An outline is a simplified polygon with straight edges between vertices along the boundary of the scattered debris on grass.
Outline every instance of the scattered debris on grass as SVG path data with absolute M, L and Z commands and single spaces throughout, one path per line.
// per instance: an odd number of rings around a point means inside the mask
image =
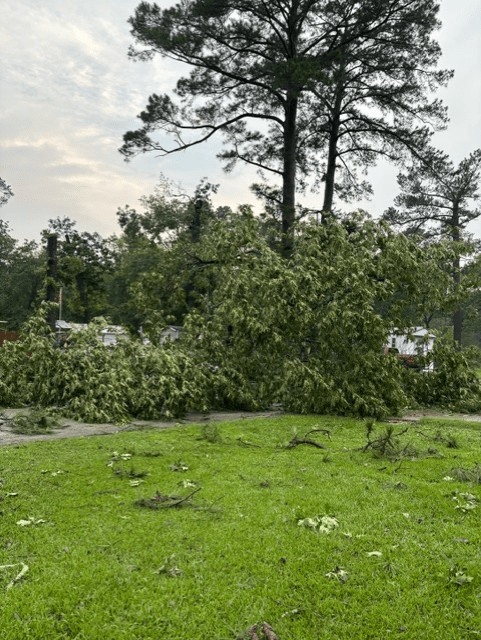
M 139 452 L 137 455 L 145 457 L 161 457 L 165 455 L 164 453 L 158 451 L 148 452 L 150 451 L 147 451 L 143 452 Z
M 374 431 L 374 424 L 371 420 L 366 423 L 366 431 L 367 443 L 360 449 L 363 453 L 369 450 L 377 457 L 381 457 L 386 458 L 391 461 L 396 461 L 406 457 L 413 457 L 418 455 L 418 451 L 409 443 L 403 445 L 399 438 L 408 431 L 409 426 L 396 433 L 392 425 L 387 426 L 385 432 L 373 439 L 371 437 Z
M 302 526 L 306 528 L 311 529 L 318 533 L 324 533 L 328 534 L 332 531 L 339 526 L 339 524 L 336 518 L 328 516 L 323 516 L 319 515 L 311 518 L 298 519 L 298 526 Z
M 425 433 L 419 429 L 416 429 L 416 433 L 421 436 L 428 440 L 442 444 L 448 448 L 459 449 L 460 445 L 457 439 L 454 435 L 450 434 L 444 435 L 439 429 L 434 436 Z
M 449 582 L 458 586 L 463 586 L 472 582 L 474 578 L 466 573 L 467 570 L 465 568 L 453 567 L 450 571 L 450 577 Z
M 195 494 L 199 492 L 201 488 L 199 487 L 186 496 L 170 495 L 160 493 L 162 492 L 157 491 L 154 497 L 149 499 L 140 499 L 134 502 L 134 505 L 155 510 L 169 508 L 173 508 L 190 505 L 190 500 Z
M 12 433 L 26 435 L 40 435 L 52 433 L 53 429 L 61 426 L 58 420 L 43 409 L 32 409 L 27 412 L 20 412 L 11 418 L 4 420 Z
M 220 433 L 218 426 L 212 423 L 207 423 L 200 426 L 200 433 L 199 440 L 204 440 L 212 444 L 219 444 L 223 442 L 223 439 Z
M 248 447 L 261 448 L 261 446 L 259 445 L 246 440 L 243 440 L 242 437 L 238 437 L 236 440 L 241 446 Z
M 117 469 L 113 470 L 114 475 L 121 478 L 126 478 L 135 479 L 144 478 L 149 475 L 147 471 L 137 472 L 133 467 L 128 471 Z
M 454 492 L 452 499 L 459 504 L 455 505 L 455 509 L 458 509 L 465 513 L 472 510 L 476 508 L 477 504 L 477 497 L 472 494 L 464 492 Z
M 19 526 L 23 526 L 38 525 L 46 523 L 46 520 L 42 519 L 37 519 L 33 517 L 29 517 L 29 518 L 25 520 L 25 519 L 20 520 L 15 523 Z
M 164 559 L 163 564 L 157 569 L 155 573 L 162 575 L 162 574 L 166 575 L 170 577 L 176 577 L 181 576 L 184 572 L 180 569 L 174 564 L 175 554 L 172 555 Z
M 317 441 L 313 440 L 308 437 L 313 433 L 324 433 L 330 440 L 331 433 L 329 430 L 316 428 L 307 432 L 304 436 L 300 438 L 296 435 L 291 439 L 287 445 L 287 448 L 292 448 L 304 444 L 313 446 L 321 449 L 325 449 L 326 447 Z
M 177 471 L 184 472 L 190 469 L 189 468 L 184 462 L 182 462 L 181 460 L 170 465 L 170 469 L 173 471 Z
M 458 441 L 456 437 L 451 434 L 443 435 L 439 430 L 434 437 L 434 440 L 443 444 L 448 448 L 458 449 L 460 446 Z
M 272 627 L 268 623 L 264 622 L 261 625 L 262 639 L 258 634 L 259 628 L 259 624 L 257 623 L 253 625 L 244 633 L 238 636 L 236 640 L 261 640 L 264 638 L 267 640 L 278 640 L 278 637 L 275 633 Z
M 348 572 L 343 569 L 340 567 L 336 566 L 335 569 L 324 574 L 327 578 L 333 579 L 337 579 L 339 582 L 344 583 L 347 581 L 348 577 Z
M 43 469 L 39 472 L 42 474 L 49 474 L 53 477 L 55 477 L 64 473 L 66 473 L 62 470 L 51 471 L 47 469 Z
M 6 590 L 9 590 L 11 588 L 23 578 L 29 570 L 29 568 L 26 564 L 22 563 L 12 564 L 4 565 L 0 566 L 0 570 L 8 569 L 13 568 L 20 566 L 22 567 L 20 572 L 7 584 Z
M 479 463 L 475 463 L 473 469 L 469 469 L 461 467 L 451 469 L 449 477 L 456 480 L 463 482 L 469 482 L 475 484 L 481 484 L 481 466 Z
M 131 453 L 123 453 L 121 454 L 116 451 L 113 451 L 111 455 L 111 459 L 110 460 L 107 464 L 108 467 L 113 467 L 113 466 L 116 462 L 129 460 L 133 457 Z
M 199 482 L 192 480 L 186 479 L 179 482 L 178 485 L 184 488 L 195 488 L 200 486 Z

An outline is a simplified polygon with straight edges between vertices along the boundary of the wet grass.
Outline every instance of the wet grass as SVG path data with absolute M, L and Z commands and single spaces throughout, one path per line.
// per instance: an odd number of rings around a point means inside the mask
M 246 420 L 209 427 L 190 425 L 159 431 L 149 430 L 0 448 L 0 576 L 2 640 L 17 640 L 33 638 L 215 640 L 247 639 L 254 623 L 268 622 L 280 640 L 419 638 L 460 639 L 481 636 L 481 531 L 477 464 L 481 457 L 481 424 L 446 419 L 394 425 L 372 424 L 347 419 L 285 416 L 273 419 Z

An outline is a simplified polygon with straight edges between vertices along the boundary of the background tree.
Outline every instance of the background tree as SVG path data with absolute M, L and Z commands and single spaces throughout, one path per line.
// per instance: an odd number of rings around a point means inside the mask
M 12 189 L 11 186 L 6 183 L 4 179 L 0 178 L 0 206 L 2 206 L 8 202 L 9 198 L 13 196 L 14 194 Z
M 443 129 L 447 121 L 446 111 L 439 100 L 432 100 L 430 94 L 435 87 L 445 85 L 453 75 L 453 71 L 435 70 L 441 55 L 439 44 L 431 37 L 433 31 L 441 25 L 436 19 L 437 7 L 434 3 L 397 3 L 387 2 L 379 24 L 372 24 L 373 30 L 366 39 L 350 41 L 353 18 L 351 3 L 340 3 L 339 9 L 341 38 L 345 42 L 333 58 L 330 82 L 321 92 L 315 89 L 315 94 L 322 107 L 325 118 L 310 146 L 328 149 L 320 166 L 321 178 L 325 183 L 323 211 L 328 212 L 332 210 L 335 193 L 342 199 L 348 202 L 371 193 L 371 186 L 362 177 L 367 168 L 375 165 L 380 156 L 395 162 L 422 154 L 433 130 Z M 373 7 L 367 9 L 367 16 L 353 16 L 357 20 L 370 20 Z
M 49 226 L 44 235 L 56 233 L 58 237 L 57 260 L 57 273 L 58 287 L 63 286 L 64 317 L 72 321 L 87 323 L 94 317 L 108 313 L 107 275 L 112 267 L 112 258 L 109 245 L 98 233 L 80 232 L 76 229 L 76 223 L 68 218 L 49 220 Z
M 8 224 L 0 220 L 0 320 L 7 322 L 8 330 L 18 330 L 32 312 L 38 302 L 42 284 L 44 280 L 45 260 L 45 254 L 36 243 L 32 241 L 21 244 L 11 236 Z
M 150 96 L 146 110 L 141 113 L 142 128 L 125 133 L 121 153 L 128 159 L 138 153 L 155 150 L 165 154 L 180 151 L 207 140 L 220 131 L 227 147 L 220 155 L 230 171 L 239 160 L 257 167 L 263 175 L 273 176 L 282 183 L 280 203 L 285 254 L 291 251 L 296 209 L 296 192 L 305 188 L 310 174 L 326 182 L 325 206 L 331 208 L 337 161 L 341 157 L 346 167 L 348 153 L 369 166 L 377 155 L 396 156 L 411 134 L 411 148 L 424 142 L 428 133 L 425 127 L 414 128 L 412 123 L 443 119 L 443 112 L 438 102 L 428 103 L 426 91 L 445 81 L 449 74 L 433 71 L 439 57 L 439 49 L 430 36 L 439 25 L 436 19 L 438 3 L 433 0 L 278 0 L 269 3 L 256 0 L 242 0 L 234 5 L 228 0 L 190 0 L 163 11 L 155 4 L 141 2 L 131 20 L 132 34 L 143 49 L 130 48 L 129 56 L 143 61 L 158 53 L 191 66 L 191 74 L 177 81 L 178 104 L 167 94 Z M 151 135 L 157 131 L 174 137 L 175 145 L 169 148 L 162 134 L 158 141 Z M 319 172 L 319 152 L 326 157 L 326 167 Z
M 461 258 L 466 248 L 462 241 L 467 225 L 481 215 L 481 209 L 475 205 L 479 199 L 479 189 L 481 178 L 481 149 L 477 149 L 456 166 L 444 152 L 434 150 L 423 160 L 414 163 L 408 171 L 397 176 L 400 192 L 395 199 L 395 205 L 385 212 L 384 217 L 396 228 L 404 230 L 410 234 L 420 234 L 427 240 L 447 236 L 452 240 L 456 249 L 455 256 L 451 264 L 451 271 L 455 288 L 459 287 L 462 270 Z M 462 308 L 459 304 L 453 316 L 454 340 L 459 346 L 462 342 L 462 329 L 463 317 Z
M 112 311 L 113 317 L 118 317 L 119 305 L 130 326 L 138 328 L 142 325 L 160 330 L 168 323 L 182 324 L 184 315 L 198 303 L 199 299 L 212 284 L 208 274 L 210 265 L 202 262 L 196 255 L 196 247 L 208 232 L 213 221 L 220 219 L 226 220 L 234 215 L 227 206 L 214 209 L 210 196 L 217 188 L 204 178 L 191 195 L 187 194 L 179 187 L 162 177 L 153 194 L 140 198 L 144 210 L 140 212 L 127 206 L 118 210 L 117 214 L 122 233 L 117 245 L 118 251 L 111 286 L 117 309 Z

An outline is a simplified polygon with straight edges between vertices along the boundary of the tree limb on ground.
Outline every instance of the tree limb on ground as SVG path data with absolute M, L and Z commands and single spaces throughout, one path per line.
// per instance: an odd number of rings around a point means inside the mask
M 321 449 L 325 449 L 325 446 L 307 437 L 311 434 L 317 432 L 321 432 L 325 434 L 330 440 L 331 431 L 324 429 L 313 429 L 309 431 L 301 438 L 294 436 L 287 445 L 287 448 L 292 448 L 302 444 L 310 445 Z

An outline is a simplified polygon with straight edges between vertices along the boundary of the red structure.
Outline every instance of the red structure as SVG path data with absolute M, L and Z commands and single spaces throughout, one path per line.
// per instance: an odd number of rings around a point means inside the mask
M 4 341 L 8 341 L 12 342 L 16 341 L 20 338 L 20 334 L 16 332 L 0 330 L 0 346 L 3 346 Z

